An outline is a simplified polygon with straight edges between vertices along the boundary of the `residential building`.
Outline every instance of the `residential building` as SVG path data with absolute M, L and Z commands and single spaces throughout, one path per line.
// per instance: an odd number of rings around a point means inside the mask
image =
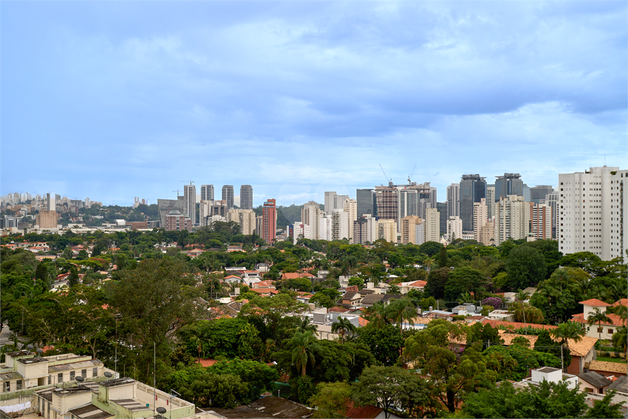
M 615 307 L 621 305 L 628 306 L 628 299 L 624 298 L 612 304 L 609 304 L 597 299 L 591 299 L 579 302 L 583 307 L 583 313 L 573 315 L 571 320 L 581 324 L 586 328 L 586 336 L 594 338 L 600 338 L 604 340 L 612 340 L 613 333 L 616 333 L 618 328 L 625 325 L 625 321 L 617 314 L 608 311 L 608 307 Z M 588 319 L 598 311 L 604 313 L 610 320 L 590 325 L 588 323 Z
M 46 196 L 46 209 L 49 211 L 56 211 L 55 195 L 52 193 L 47 193 Z
M 331 241 L 332 239 L 333 222 L 333 218 L 332 214 L 329 214 L 323 211 L 320 212 L 320 217 L 318 220 L 318 240 L 324 240 Z M 303 237 L 316 237 L 314 233 L 309 233 L 310 234 Z
M 337 209 L 332 212 L 332 218 L 331 216 L 332 224 L 332 240 L 341 240 L 345 239 L 349 240 L 352 232 L 350 227 L 352 227 L 354 223 L 350 223 L 349 214 L 341 209 Z
M 524 197 L 524 185 L 522 180 L 520 174 L 516 173 L 506 173 L 502 176 L 498 176 L 495 185 L 495 202 L 499 202 L 500 198 L 505 197 L 510 195 L 514 195 Z
M 164 229 L 167 231 L 181 231 L 185 230 L 192 231 L 193 225 L 192 220 L 184 214 L 177 210 L 171 210 L 165 218 Z
M 419 191 L 416 189 L 410 189 L 405 188 L 399 189 L 398 196 L 398 212 L 397 219 L 400 220 L 407 216 L 419 216 Z
M 214 199 L 214 186 L 211 184 L 206 184 L 201 186 L 201 201 L 213 201 Z
M 447 223 L 447 238 L 450 243 L 457 239 L 462 239 L 463 237 L 462 221 L 459 216 L 449 216 Z
M 193 224 L 197 224 L 196 211 L 196 187 L 191 184 L 189 185 L 184 185 L 184 206 L 185 204 L 184 212 L 192 221 Z
M 241 234 L 248 235 L 252 235 L 255 231 L 256 224 L 255 223 L 255 212 L 251 209 L 230 209 L 227 214 L 227 223 L 232 221 L 240 224 Z
M 312 240 L 318 240 L 320 232 L 319 221 L 321 216 L 321 212 L 320 205 L 314 201 L 310 201 L 304 205 L 302 209 L 302 215 L 301 219 L 302 223 L 308 225 L 309 229 L 310 237 L 304 237 Z
M 326 191 L 324 195 L 324 211 L 329 214 L 331 214 L 336 208 L 336 192 L 332 191 Z
M 482 198 L 486 198 L 486 182 L 484 177 L 482 177 L 478 174 L 474 174 L 470 175 L 463 175 L 460 184 L 460 217 L 463 222 L 463 231 L 474 231 L 473 218 L 473 204 L 480 201 Z
M 378 237 L 377 224 L 377 220 L 369 214 L 365 214 L 360 217 L 354 222 L 354 238 L 353 242 L 357 244 L 365 244 L 374 242 Z
M 544 202 L 540 202 L 546 204 L 551 208 L 552 218 L 552 238 L 557 238 L 557 215 L 558 211 L 559 195 L 560 195 L 558 191 L 554 190 L 554 191 L 546 195 Z
M 501 198 L 497 206 L 497 214 L 495 224 L 495 244 L 499 245 L 503 242 L 512 239 L 517 240 L 527 238 L 529 230 L 529 206 L 527 207 L 525 202 L 523 196 L 511 195 Z
M 559 251 L 565 254 L 587 251 L 594 253 L 603 260 L 609 260 L 621 256 L 626 257 L 628 230 L 628 218 L 624 213 L 624 204 L 628 199 L 628 171 L 613 167 L 593 167 L 587 171 L 559 175 L 560 203 L 557 218 L 557 238 L 559 242 Z
M 447 216 L 460 216 L 460 183 L 453 183 L 447 187 Z
M 53 211 L 44 210 L 42 209 L 36 217 L 36 223 L 40 229 L 56 229 L 58 225 L 58 215 L 56 211 L 52 210 Z
M 253 189 L 251 185 L 241 185 L 240 192 L 240 209 L 253 209 Z
M 381 239 L 393 243 L 397 243 L 397 222 L 393 219 L 384 219 L 380 218 L 377 222 L 377 239 L 375 240 Z
M 426 208 L 425 227 L 425 242 L 432 241 L 439 242 L 440 234 L 440 214 L 436 208 Z
M 479 239 L 475 239 L 479 242 L 487 246 L 494 245 L 495 243 L 495 218 L 491 218 L 480 228 L 480 232 Z
M 353 243 L 353 232 L 354 234 L 353 227 L 354 223 L 357 219 L 357 201 L 353 199 L 346 199 L 343 204 L 343 211 L 348 214 L 348 234 L 349 234 L 347 238 Z
M 552 231 L 552 218 L 551 207 L 545 204 L 537 204 L 533 202 L 526 202 L 528 206 L 529 220 L 530 224 L 528 231 L 530 232 L 531 236 L 538 240 L 548 240 L 553 238 Z
M 199 205 L 199 220 L 201 226 L 207 226 L 211 224 L 208 220 L 210 218 L 216 217 L 218 216 L 227 219 L 228 212 L 227 203 L 224 201 L 218 200 L 216 201 L 202 201 Z
M 222 201 L 226 201 L 227 209 L 232 209 L 234 206 L 234 189 L 233 185 L 224 185 L 222 188 Z
M 343 209 L 344 203 L 350 197 L 347 195 L 336 195 L 334 199 L 334 209 Z
M 474 219 L 473 223 L 474 227 L 474 237 L 476 241 L 480 242 L 481 228 L 484 227 L 489 217 L 488 212 L 488 208 L 486 204 L 486 199 L 482 198 L 479 202 L 474 203 Z
M 274 199 L 268 199 L 263 205 L 262 225 L 263 224 L 261 237 L 269 244 L 273 242 L 276 238 L 277 223 L 276 200 Z
M 447 229 L 448 213 L 447 202 L 438 202 L 436 207 L 440 214 L 440 234 L 441 236 L 447 234 Z
M 540 185 L 530 188 L 530 201 L 538 204 L 545 200 L 547 195 L 552 193 L 554 191 L 553 186 L 549 185 Z
M 401 219 L 401 228 L 400 226 L 401 234 L 401 240 L 402 244 L 410 244 L 408 243 L 416 244 L 416 226 L 421 224 L 425 221 L 419 217 L 415 215 L 410 215 Z
M 373 217 L 377 215 L 375 192 L 370 189 L 356 189 L 357 212 L 357 216 L 360 217 L 367 214 Z
M 492 185 L 487 185 L 486 201 L 488 216 L 488 218 L 493 218 L 496 216 L 495 209 L 496 208 L 495 201 L 495 186 L 494 184 Z

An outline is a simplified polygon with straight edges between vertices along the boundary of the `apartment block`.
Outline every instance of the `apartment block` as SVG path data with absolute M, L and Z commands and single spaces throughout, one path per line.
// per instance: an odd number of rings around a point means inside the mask
M 474 237 L 476 241 L 480 242 L 481 229 L 486 223 L 489 217 L 487 204 L 485 198 L 482 198 L 479 203 L 474 203 L 474 213 L 473 215 L 474 219 L 473 223 L 474 227 Z
M 227 221 L 230 222 L 232 221 L 237 223 L 240 225 L 241 233 L 245 235 L 251 235 L 254 233 L 256 225 L 255 218 L 256 218 L 255 213 L 252 209 L 233 209 L 228 211 L 227 216 Z
M 400 226 L 401 233 L 401 240 L 402 244 L 410 244 L 408 243 L 416 244 L 416 229 L 417 225 L 423 224 L 424 220 L 419 217 L 415 215 L 411 215 L 405 217 L 401 219 L 401 228 Z
M 439 242 L 440 236 L 440 214 L 436 208 L 426 208 L 425 227 L 425 242 L 432 241 Z
M 509 239 L 517 240 L 527 238 L 529 230 L 529 206 L 524 200 L 523 196 L 513 195 L 509 195 L 505 197 L 501 197 L 496 209 L 497 213 L 495 224 L 495 244 L 497 245 Z
M 447 223 L 447 236 L 449 243 L 457 239 L 462 239 L 463 237 L 462 221 L 459 216 L 449 216 Z

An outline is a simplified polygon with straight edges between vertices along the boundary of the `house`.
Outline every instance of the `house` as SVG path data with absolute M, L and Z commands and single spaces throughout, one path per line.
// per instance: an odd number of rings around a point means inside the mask
M 628 368 L 627 364 L 621 363 L 600 361 L 596 360 L 591 360 L 587 365 L 587 370 L 597 372 L 607 377 L 612 376 L 626 376 L 628 372 Z
M 578 377 L 574 375 L 562 372 L 561 368 L 547 367 L 542 367 L 540 368 L 531 370 L 531 376 L 521 381 L 514 384 L 515 388 L 523 388 L 527 386 L 540 384 L 543 381 L 547 381 L 553 383 L 559 383 L 562 381 L 566 381 L 568 389 L 572 390 L 578 388 L 579 383 L 578 381 Z
M 241 282 L 241 278 L 239 276 L 233 275 L 229 275 L 224 278 L 224 281 L 230 284 L 237 284 Z
M 353 291 L 348 291 L 343 295 L 342 300 L 342 305 L 347 308 L 357 307 L 361 305 L 362 300 L 362 296 L 359 292 Z
M 188 256 L 191 258 L 195 258 L 199 256 L 203 253 L 204 253 L 204 250 L 196 248 L 191 250 L 186 251 L 187 256 Z
M 577 314 L 572 316 L 572 321 L 585 325 L 587 331 L 585 336 L 596 337 L 606 340 L 611 340 L 617 328 L 625 325 L 625 321 L 622 320 L 619 315 L 606 311 L 609 306 L 628 305 L 628 299 L 622 299 L 616 302 L 612 305 L 597 299 L 589 299 L 589 300 L 578 302 L 583 305 L 583 313 Z M 605 313 L 610 320 L 610 322 L 602 322 L 598 327 L 597 323 L 594 325 L 588 325 L 588 320 L 597 310 L 604 313 Z
M 362 300 L 362 307 L 365 308 L 371 307 L 376 303 L 380 301 L 381 301 L 384 296 L 383 294 L 377 294 L 373 293 L 371 294 L 365 295 Z
M 599 373 L 593 371 L 589 371 L 581 374 L 578 376 L 579 380 L 579 387 L 581 391 L 585 391 L 589 393 L 604 394 L 607 387 L 611 385 L 614 382 Z
M 293 273 L 284 273 L 281 275 L 281 279 L 284 280 L 290 279 L 305 278 L 309 279 L 316 278 L 315 276 L 309 273 L 291 272 Z
M 371 405 L 361 406 L 354 406 L 353 402 L 350 402 L 347 410 L 345 416 L 351 419 L 383 419 L 387 417 L 385 412 L 382 408 Z M 389 412 L 388 418 L 395 419 L 399 419 L 401 417 Z

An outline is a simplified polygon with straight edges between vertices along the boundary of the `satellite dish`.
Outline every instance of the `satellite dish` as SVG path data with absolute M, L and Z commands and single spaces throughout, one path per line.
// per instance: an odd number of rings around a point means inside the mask
M 162 407 L 158 407 L 156 410 L 158 413 L 163 415 L 164 414 L 167 412 L 166 408 Z
M 43 349 L 39 348 L 35 351 L 41 358 L 41 356 L 43 353 L 44 352 Z
M 34 346 L 32 344 L 28 344 L 26 347 L 26 349 L 30 351 L 34 349 Z
M 108 371 L 104 373 L 104 376 L 108 378 L 111 378 L 112 377 L 112 373 Z
M 75 379 L 77 382 L 82 383 L 84 381 L 84 377 L 82 376 L 76 376 Z

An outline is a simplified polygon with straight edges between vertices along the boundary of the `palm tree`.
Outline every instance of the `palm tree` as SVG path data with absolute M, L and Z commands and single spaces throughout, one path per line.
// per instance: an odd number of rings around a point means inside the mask
M 413 319 L 417 317 L 417 310 L 413 303 L 408 299 L 400 299 L 390 303 L 386 308 L 386 313 L 388 318 L 401 329 L 404 321 L 407 321 L 409 324 L 414 325 Z
M 373 326 L 377 328 L 381 328 L 391 323 L 387 312 L 387 308 L 384 304 L 380 302 L 376 302 L 373 306 L 365 310 L 365 316 L 369 322 L 372 322 Z
M 550 335 L 555 338 L 560 340 L 561 346 L 561 367 L 564 371 L 564 365 L 563 348 L 566 343 L 568 339 L 572 339 L 575 343 L 581 340 L 585 333 L 585 331 L 582 326 L 578 323 L 569 321 L 564 323 L 559 324 L 557 328 L 550 331 Z
M 594 313 L 589 314 L 589 315 L 587 319 L 587 323 L 590 325 L 597 323 L 598 325 L 599 340 L 601 340 L 601 334 L 602 328 L 601 326 L 602 322 L 607 323 L 611 323 L 611 322 L 610 318 L 606 315 L 606 313 L 596 308 Z
M 332 332 L 337 332 L 340 334 L 342 343 L 345 344 L 345 336 L 349 334 L 349 333 L 353 334 L 355 332 L 356 328 L 350 321 L 342 317 L 339 317 L 336 322 L 333 323 L 331 327 Z
M 296 329 L 297 332 L 309 332 L 316 333 L 317 331 L 317 326 L 314 324 L 312 324 L 309 317 L 305 317 L 298 321 Z
M 626 326 L 622 326 L 618 328 L 612 337 L 613 346 L 617 347 L 622 348 L 623 352 L 626 352 L 628 345 L 628 335 Z
M 315 362 L 315 352 L 321 349 L 317 342 L 317 341 L 312 332 L 297 332 L 290 340 L 289 347 L 292 347 L 292 362 L 298 370 L 301 369 L 301 376 L 305 376 L 308 362 L 313 366 Z

